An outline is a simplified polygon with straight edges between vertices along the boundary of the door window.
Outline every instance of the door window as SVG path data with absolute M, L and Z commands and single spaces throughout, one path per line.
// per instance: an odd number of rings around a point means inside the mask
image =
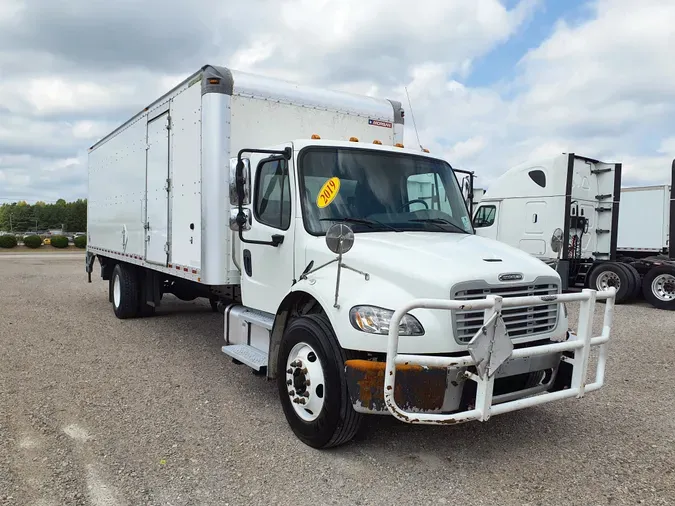
M 255 180 L 255 190 L 254 213 L 257 221 L 268 226 L 283 230 L 287 230 L 290 224 L 291 214 L 291 198 L 288 171 L 285 159 L 274 159 L 261 162 L 258 168 Z
M 407 179 L 407 193 L 408 200 L 406 207 L 413 208 L 409 210 L 424 209 L 428 209 L 440 211 L 447 213 L 451 218 L 453 215 L 453 210 L 443 184 L 437 172 L 428 172 L 411 175 Z
M 473 224 L 475 228 L 479 228 L 488 227 L 494 224 L 496 216 L 496 206 L 492 205 L 482 205 L 477 211 L 474 217 Z

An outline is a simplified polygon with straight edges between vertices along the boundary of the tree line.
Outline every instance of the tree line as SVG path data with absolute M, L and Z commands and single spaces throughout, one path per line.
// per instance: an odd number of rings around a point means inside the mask
M 32 205 L 22 201 L 0 205 L 0 230 L 7 232 L 39 232 L 49 229 L 61 229 L 65 232 L 85 232 L 87 224 L 87 199 L 79 199 L 73 202 L 66 202 L 63 198 L 49 204 L 39 201 Z

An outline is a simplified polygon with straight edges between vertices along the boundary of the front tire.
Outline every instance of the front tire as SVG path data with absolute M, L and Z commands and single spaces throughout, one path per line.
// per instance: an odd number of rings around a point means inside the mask
M 295 435 L 308 446 L 319 449 L 339 446 L 351 440 L 359 430 L 363 416 L 355 411 L 349 399 L 348 389 L 343 365 L 348 358 L 348 352 L 340 347 L 326 315 L 308 315 L 291 320 L 282 337 L 277 364 L 277 382 L 280 399 L 285 416 Z
M 132 318 L 138 315 L 138 296 L 139 292 L 137 279 L 132 268 L 126 265 L 119 263 L 115 265 L 110 281 L 111 299 L 114 312 L 117 318 L 122 319 Z

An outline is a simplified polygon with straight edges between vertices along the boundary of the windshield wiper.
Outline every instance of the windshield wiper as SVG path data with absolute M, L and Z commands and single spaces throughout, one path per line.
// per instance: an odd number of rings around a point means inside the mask
M 358 218 L 344 217 L 338 218 L 322 218 L 318 221 L 341 221 L 355 223 L 363 224 L 371 227 L 372 228 L 379 226 L 390 229 L 396 232 L 402 231 L 398 229 L 391 225 L 374 220 Z
M 461 233 L 470 234 L 469 232 L 448 220 L 443 218 L 425 218 L 423 219 L 416 219 L 408 220 L 412 222 L 429 223 L 440 225 L 441 224 L 449 225 Z

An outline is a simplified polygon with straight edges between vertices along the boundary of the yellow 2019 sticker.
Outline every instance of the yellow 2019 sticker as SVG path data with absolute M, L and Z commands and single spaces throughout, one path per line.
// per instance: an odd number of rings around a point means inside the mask
M 334 199 L 337 195 L 339 191 L 340 187 L 340 180 L 336 177 L 332 177 L 322 186 L 318 194 L 316 203 L 319 208 L 323 208 L 329 205 Z

